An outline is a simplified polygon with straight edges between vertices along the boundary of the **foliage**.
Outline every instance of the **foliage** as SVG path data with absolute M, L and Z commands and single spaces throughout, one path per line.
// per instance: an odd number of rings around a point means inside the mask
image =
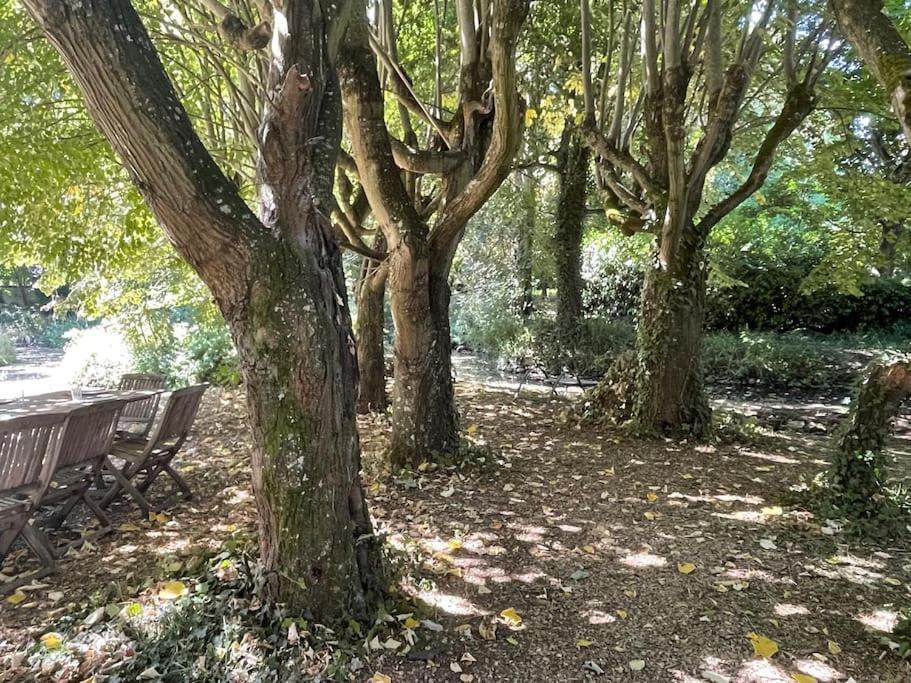
M 707 380 L 712 382 L 753 385 L 772 390 L 809 389 L 824 389 L 842 385 L 851 378 L 856 370 L 843 350 L 825 339 L 797 332 L 766 334 L 743 332 L 739 334 L 722 332 L 708 335 L 704 342 L 703 365 Z
M 13 363 L 16 359 L 16 355 L 12 340 L 7 335 L 0 334 L 0 367 Z

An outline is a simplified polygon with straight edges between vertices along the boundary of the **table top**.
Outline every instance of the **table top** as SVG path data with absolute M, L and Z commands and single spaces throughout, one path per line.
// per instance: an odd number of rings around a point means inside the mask
M 83 389 L 81 399 L 77 400 L 73 399 L 70 391 L 62 391 L 11 399 L 0 400 L 0 422 L 25 415 L 57 413 L 66 413 L 83 406 L 93 405 L 110 401 L 121 401 L 130 402 L 147 398 L 163 392 L 159 390 L 135 390 L 125 391 L 109 389 Z

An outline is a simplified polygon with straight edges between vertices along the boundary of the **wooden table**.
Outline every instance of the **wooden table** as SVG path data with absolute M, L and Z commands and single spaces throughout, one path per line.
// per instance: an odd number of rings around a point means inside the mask
M 124 391 L 112 389 L 83 389 L 82 398 L 78 400 L 73 399 L 70 391 L 63 391 L 23 397 L 24 398 L 0 400 L 0 422 L 25 415 L 57 413 L 66 413 L 83 406 L 96 404 L 114 400 L 129 402 L 144 399 L 162 392 L 154 390 L 138 390 Z

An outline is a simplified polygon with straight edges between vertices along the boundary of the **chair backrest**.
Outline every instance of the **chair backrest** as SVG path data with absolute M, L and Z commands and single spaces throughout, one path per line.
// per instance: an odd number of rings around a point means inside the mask
M 168 445 L 172 447 L 179 447 L 185 439 L 195 420 L 202 396 L 209 385 L 205 383 L 179 389 L 172 392 L 163 411 L 162 417 L 150 440 L 150 446 L 157 447 Z
M 122 375 L 118 389 L 124 391 L 152 390 L 157 391 L 165 388 L 165 378 L 161 375 L 149 373 L 134 373 Z M 159 393 L 147 398 L 129 402 L 123 408 L 121 417 L 142 420 L 151 420 L 156 412 L 160 397 Z
M 57 465 L 57 470 L 72 467 L 101 459 L 110 452 L 115 435 L 121 411 L 125 405 L 123 401 L 112 400 L 79 408 L 70 412 Z
M 68 413 L 50 413 L 38 415 L 29 415 L 0 422 L 0 492 L 11 491 L 34 485 L 40 490 L 36 492 L 41 494 L 49 483 L 55 469 L 63 440 L 62 437 L 69 418 Z

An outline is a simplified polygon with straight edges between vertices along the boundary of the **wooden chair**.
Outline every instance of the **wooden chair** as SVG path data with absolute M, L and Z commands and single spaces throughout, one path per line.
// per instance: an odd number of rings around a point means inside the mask
M 42 564 L 39 570 L 4 583 L 0 587 L 0 592 L 6 592 L 51 573 L 55 567 L 54 553 L 47 539 L 38 527 L 30 523 L 33 510 L 49 485 L 58 461 L 68 418 L 67 413 L 48 413 L 50 414 L 24 416 L 0 422 L 0 562 L 6 557 L 14 541 L 21 535 L 29 548 Z
M 144 439 L 148 435 L 158 409 L 160 394 L 156 394 L 148 398 L 130 402 L 125 405 L 122 411 L 118 428 L 118 434 L 123 438 L 131 438 Z M 157 391 L 165 389 L 165 379 L 162 375 L 146 373 L 123 374 L 117 389 L 124 391 L 153 390 Z
M 99 528 L 64 546 L 60 552 L 110 532 L 112 528 L 111 521 L 90 494 L 90 487 L 99 476 L 105 458 L 111 451 L 122 410 L 129 404 L 119 400 L 112 400 L 101 403 L 78 408 L 69 413 L 69 418 L 63 437 L 63 442 L 53 477 L 38 505 L 42 507 L 60 506 L 52 516 L 41 524 L 46 530 L 59 528 L 79 503 L 83 503 L 96 518 L 100 524 Z
M 107 507 L 122 490 L 126 491 L 147 516 L 154 509 L 144 494 L 161 473 L 167 473 L 188 500 L 193 495 L 188 485 L 172 467 L 171 463 L 186 439 L 195 419 L 202 396 L 209 384 L 201 384 L 176 390 L 171 394 L 163 411 L 161 419 L 149 438 L 141 440 L 131 439 L 115 442 L 110 456 L 104 459 L 104 471 L 113 477 L 114 481 L 101 500 L 101 507 Z M 136 486 L 131 481 L 141 473 L 144 478 Z M 124 464 L 118 467 L 111 458 L 119 458 Z

